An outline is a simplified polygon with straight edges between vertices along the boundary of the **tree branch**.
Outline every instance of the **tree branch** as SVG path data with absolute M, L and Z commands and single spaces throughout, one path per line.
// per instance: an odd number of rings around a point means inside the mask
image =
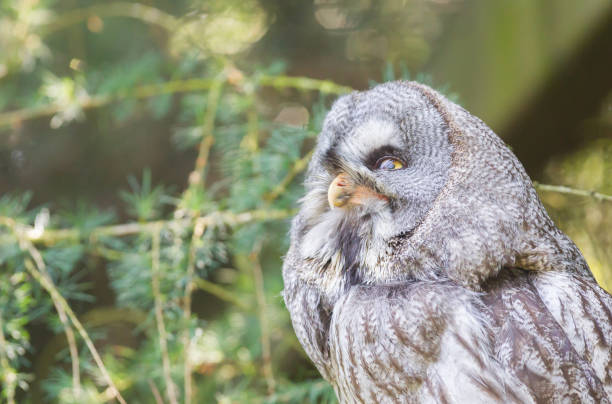
M 187 268 L 187 282 L 185 288 L 183 307 L 183 317 L 185 321 L 185 328 L 183 331 L 182 340 L 184 348 L 184 384 L 185 404 L 190 404 L 193 393 L 192 388 L 192 368 L 190 355 L 191 341 L 190 325 L 191 315 L 191 297 L 193 292 L 194 284 L 193 280 L 195 271 L 195 260 L 197 251 L 196 242 L 202 237 L 205 227 L 204 223 L 196 221 L 192 235 L 189 252 Z
M 166 94 L 197 91 L 209 89 L 213 84 L 214 80 L 210 79 L 191 79 L 187 80 L 170 81 L 166 83 L 145 85 L 113 94 L 107 94 L 92 96 L 86 98 L 75 100 L 76 105 L 83 110 L 98 108 L 125 99 L 139 99 Z M 61 111 L 65 106 L 53 103 L 39 106 L 26 108 L 0 113 L 0 128 L 16 124 L 25 121 L 47 116 L 51 116 Z
M 537 182 L 534 182 L 534 187 L 539 190 L 547 192 L 554 192 L 564 194 L 568 194 L 592 198 L 601 202 L 605 201 L 608 202 L 612 202 L 612 195 L 603 194 L 595 191 L 584 190 L 572 188 L 565 186 L 555 185 L 541 184 Z
M 159 391 L 150 378 L 148 381 L 147 381 L 150 388 L 154 397 L 155 401 L 156 404 L 163 404 L 163 401 L 161 395 Z
M 72 372 L 73 392 L 75 399 L 78 399 L 81 393 L 80 370 L 80 363 L 78 350 L 73 329 L 67 317 L 66 312 L 60 301 L 51 295 L 52 301 L 64 330 L 69 349 L 70 359 L 71 357 Z M 29 240 L 23 238 L 20 233 L 17 223 L 5 220 L 1 223 L 11 228 L 18 240 L 19 246 L 22 251 L 28 253 L 34 262 L 38 270 L 47 281 L 52 284 L 52 280 L 47 270 L 46 265 L 40 253 Z M 30 268 L 34 265 L 26 258 L 24 263 L 26 268 Z
M 179 20 L 175 17 L 156 8 L 139 3 L 123 2 L 112 2 L 114 3 L 101 4 L 79 9 L 68 11 L 58 16 L 49 23 L 41 27 L 42 34 L 46 35 L 65 28 L 71 25 L 77 24 L 92 16 L 103 17 L 125 17 L 137 19 L 149 24 L 160 26 L 170 32 L 174 31 L 179 26 Z
M 220 286 L 203 278 L 195 277 L 194 279 L 194 283 L 196 287 L 220 299 L 235 305 L 241 309 L 247 312 L 252 312 L 253 308 L 248 304 L 241 300 L 237 297 L 231 292 Z
M 350 87 L 341 85 L 329 80 L 321 80 L 304 77 L 280 76 L 261 76 L 257 81 L 258 84 L 264 86 L 270 86 L 278 89 L 285 88 L 294 88 L 305 91 L 306 90 L 314 90 L 323 93 L 340 95 L 352 92 L 354 89 Z
M 167 345 L 167 335 L 163 315 L 162 300 L 159 283 L 160 261 L 160 237 L 161 227 L 158 226 L 152 236 L 152 265 L 151 270 L 152 290 L 154 298 L 155 314 L 162 360 L 163 371 L 166 387 L 166 393 L 171 404 L 178 404 L 177 396 L 174 383 L 171 376 L 170 369 L 170 362 Z
M 198 154 L 194 169 L 189 176 L 189 186 L 200 186 L 204 185 L 204 177 L 210 150 L 214 142 L 214 136 L 213 132 L 215 119 L 225 79 L 215 80 L 208 93 L 206 112 L 205 112 L 202 125 L 203 127 L 203 137 L 200 143 Z
M 261 243 L 257 243 L 249 257 L 251 264 L 252 271 L 257 301 L 258 313 L 261 331 L 262 365 L 263 374 L 267 384 L 268 396 L 274 393 L 276 383 L 274 378 L 271 361 L 271 352 L 270 335 L 264 285 L 263 274 L 259 259 L 259 253 L 261 249 Z
M 76 229 L 45 229 L 41 234 L 34 234 L 28 231 L 24 232 L 23 236 L 36 243 L 51 245 L 64 240 L 76 240 L 88 237 L 93 242 L 102 237 L 122 237 L 139 234 L 152 234 L 158 226 L 173 226 L 186 227 L 192 225 L 193 219 L 162 220 L 147 222 L 133 222 L 121 224 L 97 227 L 86 233 Z M 218 224 L 222 224 L 230 227 L 254 222 L 286 219 L 296 213 L 292 210 L 259 209 L 240 213 L 235 213 L 228 211 L 220 211 L 196 218 L 195 222 L 201 222 L 205 227 Z M 0 222 L 13 219 L 0 216 Z M 32 227 L 26 226 L 28 230 Z
M 81 100 L 75 100 L 76 105 L 83 110 L 97 108 L 125 99 L 141 99 L 160 95 L 204 90 L 210 89 L 219 79 L 185 79 L 156 84 L 144 85 L 114 94 L 95 95 Z M 330 81 L 313 79 L 304 77 L 276 76 L 260 76 L 254 83 L 263 86 L 270 86 L 278 89 L 293 88 L 303 91 L 315 90 L 322 93 L 337 94 L 344 94 L 353 90 L 349 87 L 342 86 Z M 44 105 L 14 110 L 0 113 L 0 128 L 10 126 L 25 121 L 53 115 L 61 111 L 65 106 L 53 103 Z
M 122 404 L 126 403 L 113 381 L 91 339 L 81 323 L 76 316 L 67 302 L 58 290 L 46 272 L 46 268 L 40 254 L 36 249 L 31 242 L 20 229 L 16 221 L 10 218 L 0 217 L 0 224 L 9 227 L 13 232 L 19 242 L 20 248 L 24 251 L 28 252 L 32 259 L 26 258 L 24 262 L 25 267 L 28 272 L 51 296 L 53 302 L 66 314 L 85 342 L 95 362 L 110 390 L 111 396 Z

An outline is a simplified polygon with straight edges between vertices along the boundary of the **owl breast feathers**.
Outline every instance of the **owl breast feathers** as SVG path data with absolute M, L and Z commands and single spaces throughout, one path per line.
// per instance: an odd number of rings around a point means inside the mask
M 498 137 L 477 118 L 428 87 L 413 82 L 393 82 L 337 99 L 326 119 L 306 176 L 306 193 L 291 229 L 291 245 L 283 266 L 284 296 L 298 340 L 321 373 L 333 386 L 341 403 L 390 403 L 435 402 L 475 403 L 608 402 L 612 397 L 612 297 L 596 284 L 578 248 L 549 218 L 520 162 Z

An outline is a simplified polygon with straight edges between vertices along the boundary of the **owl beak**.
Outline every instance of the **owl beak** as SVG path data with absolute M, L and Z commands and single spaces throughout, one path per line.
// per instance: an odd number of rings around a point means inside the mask
M 332 181 L 328 189 L 328 202 L 331 209 L 338 207 L 343 207 L 349 204 L 364 205 L 369 200 L 373 198 L 386 201 L 389 199 L 383 195 L 379 194 L 371 189 L 361 185 L 355 185 L 348 175 L 344 173 L 341 173 Z

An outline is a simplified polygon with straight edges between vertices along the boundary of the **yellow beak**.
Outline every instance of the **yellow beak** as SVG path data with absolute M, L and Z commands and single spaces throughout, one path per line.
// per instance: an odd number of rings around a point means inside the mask
M 335 178 L 331 183 L 328 189 L 328 202 L 331 208 L 337 207 L 341 207 L 347 204 L 352 195 L 354 189 L 352 183 L 346 175 L 347 174 L 342 173 Z
M 366 187 L 360 185 L 356 186 L 346 173 L 341 173 L 332 181 L 328 189 L 328 201 L 330 208 L 343 207 L 349 203 L 363 205 L 368 199 L 375 198 L 381 200 L 388 200 L 388 198 Z

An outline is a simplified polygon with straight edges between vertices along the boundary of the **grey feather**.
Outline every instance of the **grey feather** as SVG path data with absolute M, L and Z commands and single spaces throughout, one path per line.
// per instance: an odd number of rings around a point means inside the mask
M 305 182 L 306 193 L 291 228 L 291 245 L 283 266 L 284 298 L 298 339 L 323 376 L 333 385 L 341 402 L 608 402 L 612 394 L 612 297 L 597 286 L 578 248 L 549 218 L 519 160 L 483 122 L 428 87 L 412 82 L 393 82 L 339 98 L 327 116 Z M 352 185 L 377 196 L 331 210 L 328 203 L 330 185 L 341 175 Z M 401 169 L 381 169 L 374 163 L 388 155 L 403 163 Z

